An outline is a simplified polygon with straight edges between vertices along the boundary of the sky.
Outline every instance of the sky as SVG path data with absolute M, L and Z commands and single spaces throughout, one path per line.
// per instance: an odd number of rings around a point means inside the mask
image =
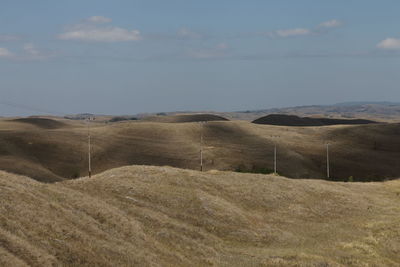
M 44 0 L 2 0 L 0 6 L 0 116 L 43 114 L 73 114 L 86 112 L 100 114 L 129 114 L 174 111 L 235 111 L 318 104 L 331 104 L 350 101 L 387 101 L 400 102 L 400 0 L 227 0 L 70 0 L 66 1 Z

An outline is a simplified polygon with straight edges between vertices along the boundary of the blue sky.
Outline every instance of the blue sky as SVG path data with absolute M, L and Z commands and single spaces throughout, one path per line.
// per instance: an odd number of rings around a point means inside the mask
M 86 112 L 109 114 L 133 114 L 137 113 L 184 110 L 209 110 L 224 111 L 247 110 L 297 105 L 326 104 L 347 101 L 400 101 L 400 15 L 400 2 L 396 0 L 334 0 L 330 1 L 312 0 L 247 0 L 204 0 L 200 1 L 182 0 L 116 0 L 54 1 L 2 0 L 0 12 L 0 116 L 17 115 L 45 112 L 68 114 Z M 15 103 L 22 107 L 11 107 Z

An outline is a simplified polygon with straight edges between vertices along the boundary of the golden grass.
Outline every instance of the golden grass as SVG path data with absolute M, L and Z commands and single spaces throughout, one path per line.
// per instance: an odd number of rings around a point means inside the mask
M 204 125 L 204 159 L 205 169 L 232 170 L 239 168 L 250 170 L 266 168 L 273 169 L 273 158 L 274 142 L 278 147 L 278 172 L 286 177 L 299 178 L 324 178 L 326 174 L 325 151 L 325 142 L 331 142 L 331 174 L 333 178 L 347 180 L 351 175 L 356 180 L 380 180 L 399 177 L 400 167 L 396 160 L 400 157 L 400 124 L 390 124 L 354 126 L 311 127 L 286 127 L 263 125 L 257 125 L 242 121 L 214 121 Z M 166 123 L 133 121 L 109 124 L 96 121 L 92 125 L 93 156 L 92 161 L 94 174 L 118 167 L 133 165 L 147 165 L 168 166 L 199 170 L 199 145 L 201 128 L 199 123 Z M 83 122 L 52 118 L 59 121 L 55 126 L 64 125 L 57 128 L 44 128 L 41 121 L 35 120 L 30 122 L 0 119 L 0 169 L 31 177 L 42 182 L 55 182 L 87 175 L 87 128 Z
M 75 266 L 313 266 L 399 266 L 400 259 L 400 180 L 382 183 L 336 183 L 312 180 L 295 180 L 274 176 L 212 171 L 203 173 L 166 167 L 133 166 L 115 169 L 99 174 L 91 179 L 85 178 L 51 184 L 43 184 L 26 177 L 0 172 L 0 266 L 50 266 L 54 265 Z

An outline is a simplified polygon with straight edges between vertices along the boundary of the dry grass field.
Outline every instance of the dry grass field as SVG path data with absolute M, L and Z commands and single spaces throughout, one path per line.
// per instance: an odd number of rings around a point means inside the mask
M 400 180 L 378 183 L 345 183 L 316 180 L 289 179 L 277 176 L 214 171 L 202 172 L 164 167 L 132 166 L 110 170 L 93 177 L 48 184 L 35 181 L 29 178 L 0 171 L 0 266 L 264 266 L 400 266 Z
M 399 266 L 400 260 L 400 180 L 364 183 L 345 183 L 302 178 L 325 178 L 325 143 L 331 143 L 331 172 L 335 180 L 347 180 L 350 175 L 353 180 L 365 181 L 399 177 L 400 171 L 400 124 L 341 125 L 322 127 L 295 127 L 259 125 L 244 121 L 212 121 L 215 117 L 207 117 L 210 121 L 204 124 L 193 122 L 206 117 L 179 115 L 158 120 L 124 121 L 110 124 L 103 120 L 91 123 L 94 178 L 77 178 L 87 175 L 87 126 L 84 122 L 53 117 L 11 118 L 0 118 L 0 170 L 0 187 L 0 266 Z M 274 143 L 278 149 L 278 171 L 282 176 L 244 173 L 272 170 Z M 199 172 L 200 133 L 204 135 L 204 152 L 205 172 Z
M 169 123 L 145 121 L 128 121 L 115 123 L 93 122 L 91 128 L 93 148 L 93 173 L 100 173 L 112 168 L 131 165 L 153 165 L 162 166 L 166 165 L 181 168 L 199 170 L 200 134 L 204 134 L 204 158 L 205 170 L 238 170 L 246 172 L 271 171 L 273 167 L 273 152 L 275 143 L 278 149 L 278 172 L 284 176 L 294 178 L 324 178 L 326 171 L 326 160 L 325 143 L 330 142 L 331 172 L 332 180 L 348 180 L 350 176 L 357 181 L 378 181 L 400 177 L 400 124 L 383 124 L 312 127 L 294 127 L 259 125 L 244 121 L 210 121 L 202 126 L 198 122 L 176 123 Z M 0 122 L 0 169 L 28 176 L 40 181 L 55 182 L 87 175 L 87 128 L 84 122 L 57 118 L 32 118 L 16 119 L 2 118 Z

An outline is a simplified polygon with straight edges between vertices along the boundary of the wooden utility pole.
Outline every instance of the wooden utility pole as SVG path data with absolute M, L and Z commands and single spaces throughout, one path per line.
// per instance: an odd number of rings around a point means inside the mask
M 90 179 L 92 174 L 91 161 L 91 140 L 90 123 L 91 118 L 90 116 L 87 120 L 88 139 L 88 175 Z
M 277 175 L 277 147 L 275 143 L 274 150 L 274 174 Z
M 327 143 L 326 148 L 326 153 L 327 169 L 327 178 L 330 179 L 330 166 L 329 151 L 329 143 Z
M 200 122 L 201 128 L 200 145 L 200 170 L 202 173 L 203 169 L 203 134 L 204 122 Z
M 277 145 L 278 141 L 277 140 L 279 139 L 276 139 L 281 137 L 278 135 L 271 135 L 270 137 L 275 141 L 273 141 L 274 143 L 274 160 L 273 167 L 275 176 L 276 175 L 278 174 L 277 169 Z

